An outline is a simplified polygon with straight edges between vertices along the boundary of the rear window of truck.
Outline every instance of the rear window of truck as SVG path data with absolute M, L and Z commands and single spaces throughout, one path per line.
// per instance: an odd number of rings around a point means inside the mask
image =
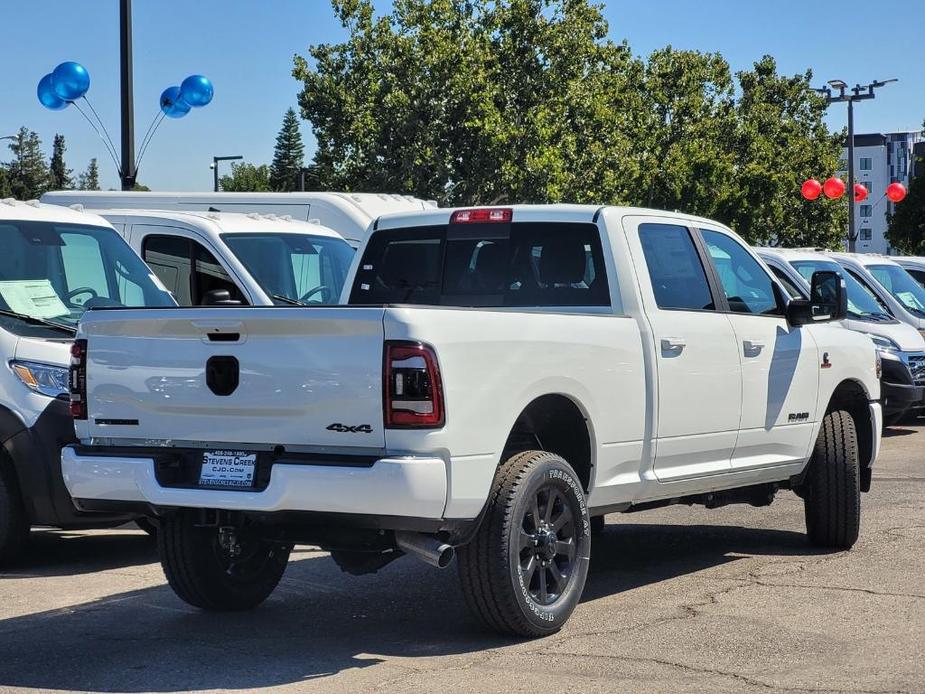
M 610 306 L 610 298 L 599 230 L 595 224 L 515 222 L 507 224 L 475 224 L 441 225 L 380 230 L 374 233 L 363 254 L 349 300 L 350 304 L 404 304 L 494 307 Z

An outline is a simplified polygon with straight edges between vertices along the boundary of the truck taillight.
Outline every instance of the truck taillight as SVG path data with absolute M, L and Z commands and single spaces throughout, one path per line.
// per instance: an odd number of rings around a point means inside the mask
M 494 223 L 511 223 L 513 210 L 510 208 L 475 208 L 470 209 L 457 210 L 451 214 L 450 224 Z
M 385 344 L 384 367 L 384 386 L 383 391 L 385 428 L 438 428 L 444 425 L 444 407 L 442 383 L 435 351 L 429 346 L 413 342 L 390 341 Z
M 70 350 L 71 357 L 69 373 L 70 413 L 75 420 L 87 420 L 86 368 L 87 358 L 87 340 L 79 339 L 72 344 Z

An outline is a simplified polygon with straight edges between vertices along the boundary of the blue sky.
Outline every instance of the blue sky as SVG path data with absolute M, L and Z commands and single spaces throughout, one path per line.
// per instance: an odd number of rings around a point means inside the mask
M 242 155 L 253 162 L 268 162 L 284 111 L 295 104 L 299 85 L 291 77 L 292 56 L 314 43 L 336 41 L 344 35 L 326 0 L 134 0 L 136 129 L 139 139 L 156 113 L 160 91 L 194 72 L 211 77 L 217 91 L 213 103 L 178 121 L 165 120 L 141 166 L 139 180 L 157 190 L 210 190 L 212 155 Z M 785 74 L 813 68 L 818 84 L 837 77 L 852 83 L 898 76 L 900 83 L 883 88 L 876 100 L 862 103 L 855 112 L 858 132 L 918 128 L 925 117 L 925 58 L 922 51 L 925 3 L 909 0 L 892 11 L 867 0 L 843 0 L 838 3 L 779 0 L 773 4 L 748 0 L 604 0 L 612 39 L 627 39 L 637 55 L 664 46 L 721 52 L 735 69 L 744 69 L 767 52 L 775 56 Z M 89 69 L 92 81 L 89 97 L 118 143 L 118 0 L 5 2 L 2 59 L 5 83 L 0 91 L 0 135 L 13 134 L 21 124 L 39 132 L 48 151 L 55 131 L 66 135 L 68 164 L 78 173 L 94 155 L 99 159 L 103 187 L 118 187 L 118 177 L 102 145 L 76 111 L 46 112 L 35 98 L 35 83 L 62 60 L 77 60 Z M 830 124 L 839 128 L 845 120 L 845 106 L 831 107 Z M 313 149 L 310 125 L 302 122 L 309 154 Z M 390 8 L 389 0 L 377 0 L 381 10 Z M 10 158 L 4 147 L 0 160 Z M 838 17 L 829 9 L 837 4 Z

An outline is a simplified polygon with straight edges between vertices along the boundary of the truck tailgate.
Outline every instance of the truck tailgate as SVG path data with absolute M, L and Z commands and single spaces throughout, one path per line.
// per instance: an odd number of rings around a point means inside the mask
M 80 337 L 87 340 L 88 421 L 76 422 L 79 438 L 104 438 L 148 445 L 219 442 L 261 445 L 383 448 L 382 385 L 383 308 L 230 308 L 90 311 L 83 318 Z

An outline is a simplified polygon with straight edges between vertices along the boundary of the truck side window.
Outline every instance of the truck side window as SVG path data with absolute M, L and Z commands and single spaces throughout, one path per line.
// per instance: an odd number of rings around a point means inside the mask
M 242 294 L 213 254 L 194 240 L 179 236 L 159 235 L 150 235 L 145 237 L 142 249 L 143 258 L 155 274 L 172 294 L 181 306 L 202 305 L 204 294 L 217 289 L 227 289 L 232 299 L 247 303 Z
M 727 235 L 716 231 L 702 230 L 702 235 L 708 249 L 711 261 L 717 273 L 731 311 L 743 313 L 775 315 L 781 313 L 772 279 L 755 259 L 743 246 Z
M 715 307 L 704 269 L 687 228 L 677 225 L 648 223 L 640 225 L 638 233 L 645 257 L 652 287 L 658 307 L 662 309 L 711 310 Z

